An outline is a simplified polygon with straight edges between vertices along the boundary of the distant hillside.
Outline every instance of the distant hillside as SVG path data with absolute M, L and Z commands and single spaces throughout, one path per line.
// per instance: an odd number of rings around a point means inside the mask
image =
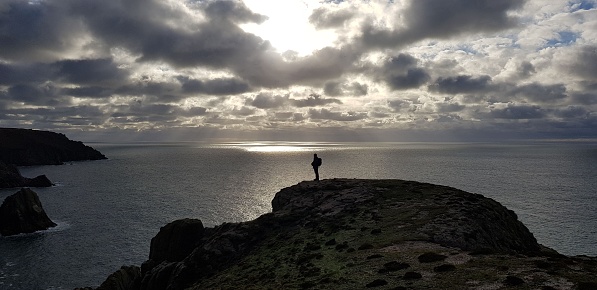
M 0 160 L 7 164 L 11 164 L 19 166 L 38 165 L 58 165 L 70 161 L 93 160 L 107 159 L 104 155 L 91 147 L 84 145 L 82 142 L 70 140 L 63 134 L 46 131 L 42 131 L 26 129 L 6 128 L 0 128 Z

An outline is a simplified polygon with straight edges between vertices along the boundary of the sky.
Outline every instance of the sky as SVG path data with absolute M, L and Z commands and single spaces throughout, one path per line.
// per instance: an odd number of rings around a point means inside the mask
M 0 0 L 0 127 L 29 128 L 56 131 L 87 140 L 126 140 L 185 141 L 218 139 L 227 140 L 347 141 L 439 141 L 541 139 L 597 139 L 597 0 L 261 0 Z

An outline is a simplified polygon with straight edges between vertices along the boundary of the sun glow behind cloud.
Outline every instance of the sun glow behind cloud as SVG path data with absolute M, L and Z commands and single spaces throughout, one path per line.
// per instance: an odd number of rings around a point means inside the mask
M 317 30 L 309 23 L 308 19 L 314 9 L 321 4 L 316 2 L 310 3 L 306 1 L 290 0 L 281 1 L 277 0 L 247 0 L 243 2 L 253 11 L 267 16 L 268 20 L 260 24 L 251 23 L 240 26 L 247 32 L 252 33 L 268 41 L 281 53 L 285 52 L 289 50 L 297 52 L 301 56 L 308 55 L 314 51 L 332 45 L 337 36 L 332 31 L 326 30 Z

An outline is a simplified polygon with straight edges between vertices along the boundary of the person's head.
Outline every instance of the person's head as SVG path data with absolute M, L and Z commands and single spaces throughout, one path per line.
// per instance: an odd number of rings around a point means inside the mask
M 314 157 L 317 157 L 317 154 L 314 154 Z

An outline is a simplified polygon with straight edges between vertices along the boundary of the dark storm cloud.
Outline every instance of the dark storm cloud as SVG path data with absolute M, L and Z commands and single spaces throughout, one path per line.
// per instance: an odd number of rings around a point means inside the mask
M 387 81 L 388 85 L 394 90 L 406 89 L 413 88 L 417 88 L 426 83 L 430 78 L 429 74 L 423 69 L 419 68 L 412 68 L 407 70 L 405 74 L 401 75 L 392 75 L 388 76 Z
M 0 64 L 0 84 L 35 83 L 50 81 L 74 84 L 93 84 L 111 82 L 113 83 L 126 81 L 129 72 L 118 68 L 118 65 L 109 58 L 105 59 L 92 59 L 64 60 L 48 63 L 30 63 Z
M 488 91 L 491 87 L 491 77 L 486 75 L 484 76 L 474 77 L 470 75 L 461 75 L 453 77 L 439 77 L 430 87 L 431 90 L 443 93 L 453 94 L 483 92 Z
M 55 75 L 55 68 L 49 65 L 43 64 L 6 64 L 0 63 L 0 84 L 10 85 L 11 84 L 18 84 L 39 82 L 43 82 L 53 78 L 53 75 Z
M 246 23 L 250 22 L 257 23 L 261 23 L 266 20 L 268 20 L 266 16 L 254 13 L 247 8 L 243 2 L 237 1 L 205 1 L 207 4 L 204 10 L 206 15 L 224 18 L 233 22 L 238 23 Z
M 50 84 L 35 85 L 23 84 L 20 84 L 9 87 L 6 93 L 6 98 L 16 102 L 21 102 L 25 104 L 32 105 L 57 105 L 60 103 L 59 99 L 61 98 L 60 89 Z
M 108 82 L 121 82 L 128 77 L 128 72 L 125 71 L 118 68 L 117 64 L 114 63 L 112 59 L 82 59 L 78 60 L 64 60 L 53 63 L 52 66 L 56 67 L 58 76 L 63 82 L 75 84 L 92 84 Z
M 185 97 L 180 95 L 181 91 L 179 83 L 175 82 L 156 82 L 150 81 L 148 82 L 139 82 L 118 87 L 113 91 L 113 95 L 128 96 L 150 97 L 152 101 L 163 102 L 172 102 L 179 101 Z
M 591 93 L 592 92 L 588 92 L 586 93 L 576 93 L 572 94 L 571 98 L 573 103 L 583 105 L 593 105 L 597 104 L 597 92 Z
M 65 6 L 69 1 L 36 1 L 4 0 L 0 7 L 0 58 L 15 60 L 32 60 L 53 59 L 64 51 L 68 51 L 76 42 L 82 27 L 81 22 L 76 18 L 70 17 L 68 10 Z
M 595 83 L 597 80 L 597 46 L 593 45 L 588 45 L 582 47 L 579 51 L 575 57 L 575 60 L 570 67 L 571 72 L 583 78 L 587 81 Z
M 103 123 L 107 117 L 98 107 L 92 106 L 65 106 L 67 107 L 49 108 L 35 108 L 13 109 L 5 112 L 5 118 L 13 120 L 20 120 L 28 122 L 44 127 L 54 127 L 58 124 L 62 124 L 70 126 L 75 126 L 79 125 L 83 126 L 92 125 L 99 125 Z
M 151 61 L 156 60 L 166 61 L 176 66 L 183 67 L 202 65 L 213 67 L 223 67 L 242 60 L 241 57 L 250 57 L 260 53 L 268 44 L 258 37 L 246 33 L 239 28 L 237 23 L 257 20 L 259 22 L 265 18 L 249 11 L 242 1 L 206 1 L 197 3 L 197 8 L 202 11 L 207 18 L 207 22 L 199 23 L 192 23 L 193 19 L 185 11 L 173 9 L 167 2 L 157 1 L 106 1 L 100 2 L 88 0 L 73 2 L 71 9 L 84 17 L 87 26 L 92 33 L 110 46 L 122 46 L 135 53 L 141 53 L 141 60 Z M 180 26 L 168 25 L 168 22 L 175 23 Z M 187 20 L 191 23 L 183 26 Z
M 364 27 L 362 41 L 364 45 L 376 47 L 391 47 L 403 45 L 427 38 L 447 38 L 464 33 L 491 32 L 513 27 L 517 24 L 517 19 L 510 16 L 509 12 L 522 7 L 524 0 L 478 0 L 474 1 L 466 0 L 411 0 L 407 8 L 401 15 L 405 26 L 392 29 L 379 28 L 371 25 Z
M 145 104 L 141 102 L 133 102 L 129 105 L 117 106 L 113 107 L 116 111 L 110 115 L 113 121 L 120 123 L 139 122 L 177 122 L 182 117 L 189 117 L 204 116 L 208 114 L 207 109 L 203 107 L 192 107 L 185 109 L 176 105 L 164 104 Z
M 203 80 L 190 79 L 187 77 L 178 77 L 179 82 L 182 84 L 182 88 L 184 93 L 198 94 L 221 95 L 227 95 L 238 94 L 246 92 L 250 90 L 249 84 L 241 80 L 233 78 L 222 78 L 207 80 L 203 81 Z
M 589 117 L 589 111 L 583 107 L 577 106 L 567 106 L 569 107 L 557 109 L 554 114 L 558 117 L 569 119 L 583 117 Z
M 328 96 L 362 96 L 367 95 L 368 91 L 368 86 L 365 84 L 361 84 L 357 82 L 347 83 L 335 81 L 330 81 L 332 82 L 327 82 L 324 86 L 324 94 Z
M 315 9 L 309 18 L 309 22 L 319 29 L 342 27 L 345 23 L 351 20 L 355 15 L 356 11 L 351 10 L 347 9 L 337 10 L 330 10 L 326 7 L 321 7 L 316 9 Z
M 257 108 L 264 109 L 278 108 L 286 105 L 289 101 L 289 96 L 274 95 L 270 93 L 261 93 L 257 95 L 252 99 L 247 99 L 246 104 L 253 106 Z
M 548 85 L 544 85 L 536 83 L 524 85 L 515 88 L 508 94 L 513 95 L 520 96 L 532 102 L 549 103 L 560 101 L 567 98 L 566 87 L 562 84 Z
M 430 76 L 424 68 L 418 67 L 419 60 L 410 55 L 403 53 L 387 59 L 383 64 L 378 74 L 379 74 L 378 78 L 382 79 L 392 90 L 400 90 L 416 88 L 426 83 L 430 80 Z
M 310 109 L 308 114 L 311 119 L 318 120 L 323 120 L 344 121 L 354 121 L 361 120 L 367 118 L 367 113 L 355 112 L 334 112 L 323 108 L 319 110 L 315 109 Z
M 114 89 L 98 86 L 89 86 L 87 87 L 65 88 L 62 89 L 62 93 L 69 96 L 85 98 L 102 98 L 111 96 L 114 92 Z
M 332 98 L 322 98 L 320 95 L 316 94 L 311 94 L 308 98 L 304 99 L 291 99 L 292 106 L 293 105 L 297 107 L 311 107 L 322 106 L 335 103 L 338 104 L 343 104 L 340 100 Z
M 486 117 L 498 119 L 538 119 L 542 118 L 546 116 L 546 112 L 540 107 L 535 105 L 509 105 L 504 108 L 498 108 L 492 109 Z
M 518 71 L 518 77 L 521 78 L 527 78 L 536 73 L 535 67 L 529 62 L 527 61 L 525 61 L 521 63 L 521 64 Z

